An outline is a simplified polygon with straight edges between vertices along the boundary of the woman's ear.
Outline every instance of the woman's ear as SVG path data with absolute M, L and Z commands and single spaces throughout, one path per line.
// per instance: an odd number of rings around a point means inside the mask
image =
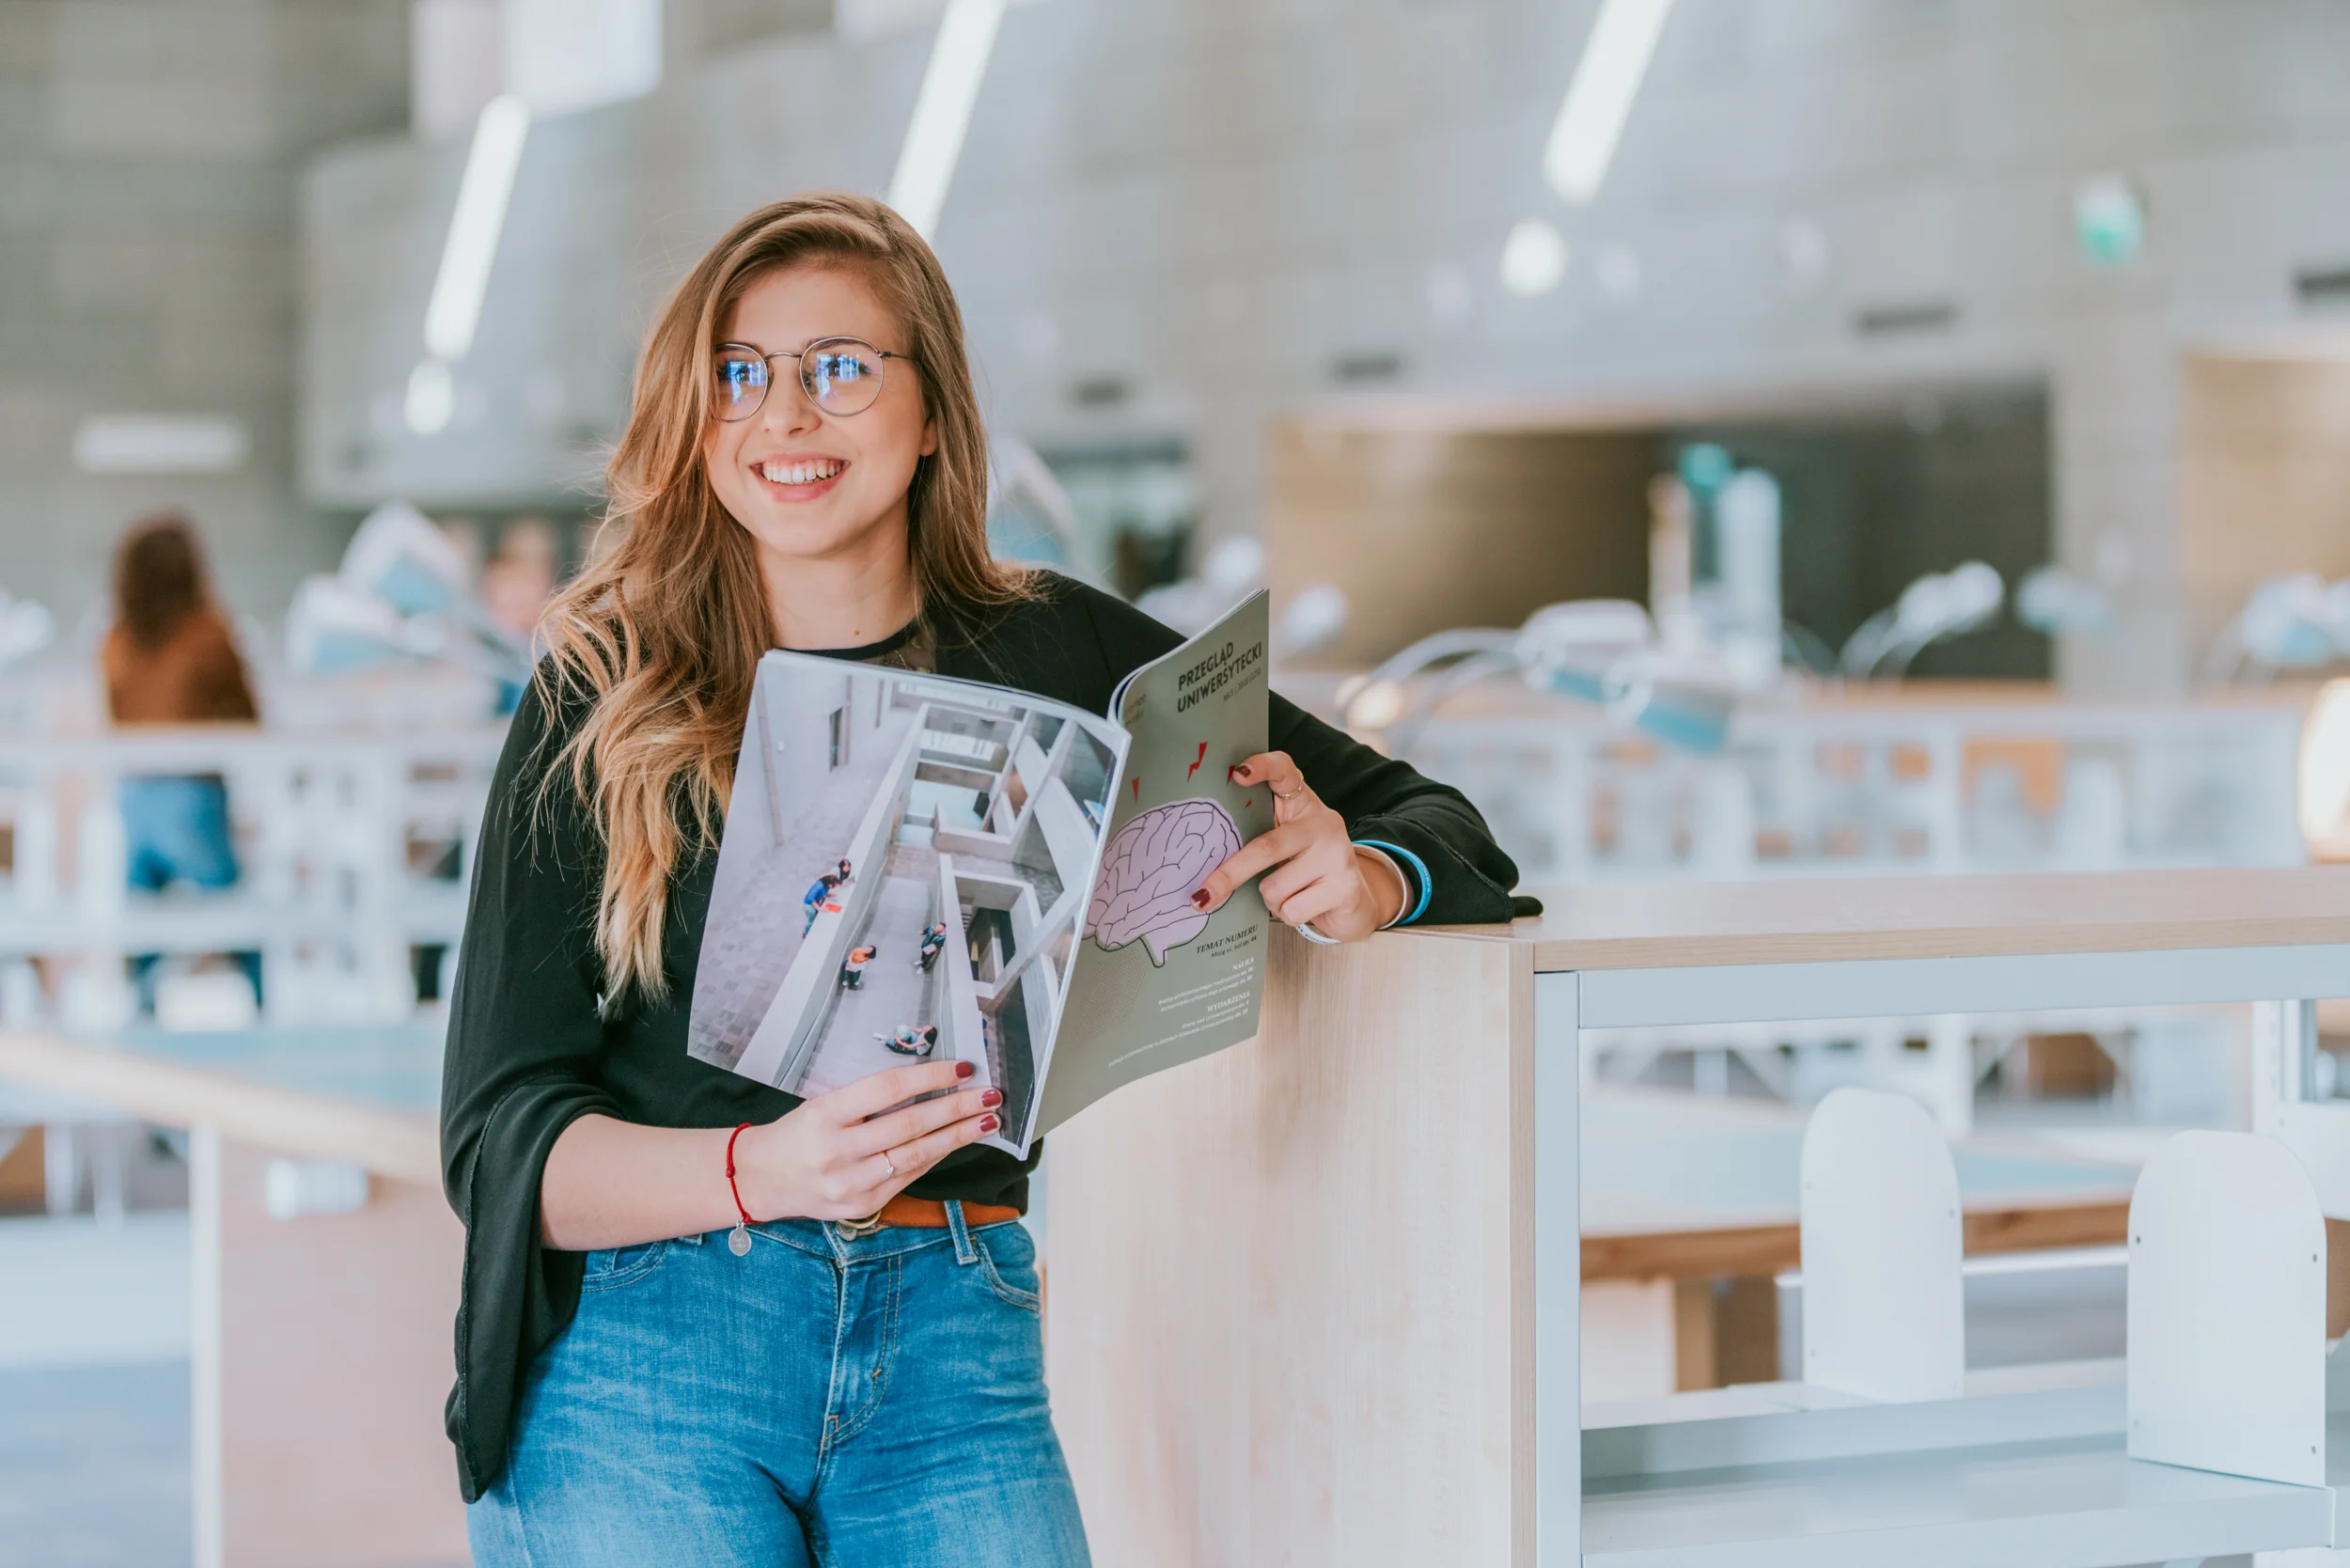
M 926 416 L 923 426 L 921 445 L 918 449 L 918 456 L 926 458 L 935 455 L 939 447 L 939 442 L 935 418 Z

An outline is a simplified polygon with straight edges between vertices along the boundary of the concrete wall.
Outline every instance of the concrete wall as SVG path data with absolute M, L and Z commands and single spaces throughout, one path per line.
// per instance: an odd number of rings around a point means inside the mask
M 294 355 L 298 319 L 295 202 L 299 161 L 323 144 L 400 127 L 407 111 L 406 0 L 10 0 L 0 6 L 0 588 L 47 601 L 70 633 L 99 599 L 111 545 L 125 520 L 162 504 L 183 505 L 204 525 L 227 595 L 240 610 L 277 615 L 299 574 L 333 561 L 349 525 L 301 500 L 293 477 Z M 194 478 L 104 478 L 77 472 L 70 452 L 74 428 L 91 412 L 232 415 L 251 431 L 252 454 L 235 473 Z
M 1463 398 L 1743 400 L 1759 393 L 2033 380 L 2051 387 L 2057 544 L 2121 598 L 2119 631 L 2063 650 L 2060 670 L 2081 691 L 2165 690 L 2191 666 L 2179 531 L 2180 357 L 2185 350 L 2312 321 L 2326 306 L 2294 280 L 2350 263 L 2350 7 L 2307 0 L 1680 0 L 1606 187 L 1589 209 L 1568 211 L 1542 183 L 1539 154 L 1596 0 L 1040 0 L 1010 10 L 937 240 L 964 302 L 995 417 L 1056 449 L 1179 433 L 1198 456 L 1208 536 L 1261 525 L 1275 421 L 1332 404 Z M 393 490 L 540 497 L 593 473 L 593 445 L 624 407 L 626 365 L 650 304 L 724 223 L 753 203 L 810 185 L 885 186 L 930 41 L 914 30 L 750 43 L 677 72 L 659 97 L 535 129 L 470 384 L 471 425 L 428 451 L 391 421 L 456 177 L 456 151 L 388 145 L 339 155 L 315 169 L 307 192 L 313 385 L 304 454 L 312 494 L 350 504 Z M 2122 268 L 2085 261 L 2072 236 L 2075 188 L 2096 174 L 2124 175 L 2146 196 L 2145 251 Z M 1504 235 L 1528 215 L 1556 222 L 1574 251 L 1564 286 L 1535 301 L 1506 294 L 1496 271 Z

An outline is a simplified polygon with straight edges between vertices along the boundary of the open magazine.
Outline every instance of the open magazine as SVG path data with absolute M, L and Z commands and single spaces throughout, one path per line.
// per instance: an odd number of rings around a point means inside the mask
M 1227 769 L 1268 745 L 1267 600 L 1260 592 L 1174 651 L 1127 677 L 1104 717 L 1008 688 L 778 651 L 760 660 L 724 834 L 691 1006 L 687 1048 L 697 1058 L 807 1098 L 907 1062 L 962 1058 L 978 1069 L 966 1085 L 1002 1090 L 1002 1127 L 985 1142 L 1023 1157 L 1035 1137 L 1122 1084 L 1252 1037 L 1261 1012 L 1266 916 L 1253 883 L 1207 915 L 1189 899 L 1217 864 L 1274 823 L 1270 792 L 1230 783 Z

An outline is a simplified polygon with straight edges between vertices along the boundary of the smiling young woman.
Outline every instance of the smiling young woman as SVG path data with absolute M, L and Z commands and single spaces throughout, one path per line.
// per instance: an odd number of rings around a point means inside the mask
M 995 1092 L 961 1090 L 955 1063 L 910 1065 L 807 1102 L 689 1057 L 684 1033 L 723 816 L 759 657 L 774 646 L 997 682 L 1102 712 L 1120 678 L 1181 640 L 1122 603 L 1063 578 L 994 562 L 985 546 L 986 449 L 955 301 L 929 247 L 897 214 L 869 198 L 823 194 L 775 204 L 739 222 L 678 286 L 648 338 L 632 413 L 606 476 L 612 548 L 556 600 L 542 628 L 549 650 L 517 714 L 491 795 L 451 1013 L 442 1100 L 445 1175 L 468 1237 L 449 1417 L 478 1564 L 961 1564 L 1062 1568 L 1086 1561 L 1084 1533 L 1045 1399 L 1034 1246 L 1019 1222 L 1033 1165 L 972 1144 L 995 1125 Z M 1506 920 L 1515 873 L 1466 801 L 1274 698 L 1271 750 L 1242 764 L 1279 797 L 1276 824 L 1210 877 L 1211 903 L 1255 876 L 1277 917 L 1347 940 L 1404 920 Z

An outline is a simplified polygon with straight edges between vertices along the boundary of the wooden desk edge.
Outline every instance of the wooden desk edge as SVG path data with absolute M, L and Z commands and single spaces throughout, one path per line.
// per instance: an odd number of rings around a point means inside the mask
M 2350 944 L 2350 915 L 2329 921 L 2269 919 L 2153 924 L 2062 923 L 2038 927 L 1964 927 L 1823 933 L 1767 933 L 1724 938 L 1571 939 L 1533 942 L 1537 972 L 1696 968 L 1722 966 L 2179 951 L 2186 952 L 2227 949 L 2322 947 Z
M 1700 1280 L 1775 1274 L 1800 1267 L 1800 1231 L 1797 1223 L 1780 1223 L 1685 1231 L 1585 1234 L 1581 1240 L 1582 1280 Z M 2072 1202 L 1987 1207 L 1966 1211 L 1964 1216 L 1965 1252 L 1969 1256 L 2024 1251 L 2117 1245 L 2126 1241 L 2129 1203 L 2126 1196 Z
M 1406 935 L 1515 945 L 1532 949 L 1535 973 L 1684 969 L 1840 963 L 2208 950 L 2264 948 L 2317 948 L 2350 944 L 2350 912 L 2332 917 L 2290 917 L 2133 922 L 2085 921 L 1998 926 L 1970 925 L 1867 930 L 1606 937 L 1541 938 L 1533 919 L 1504 925 L 1417 928 Z
M 0 1030 L 0 1074 L 164 1125 L 206 1126 L 274 1153 L 352 1163 L 378 1176 L 437 1188 L 441 1182 L 437 1121 L 426 1116 L 364 1106 L 325 1095 L 258 1084 L 132 1050 L 91 1045 L 27 1032 Z

